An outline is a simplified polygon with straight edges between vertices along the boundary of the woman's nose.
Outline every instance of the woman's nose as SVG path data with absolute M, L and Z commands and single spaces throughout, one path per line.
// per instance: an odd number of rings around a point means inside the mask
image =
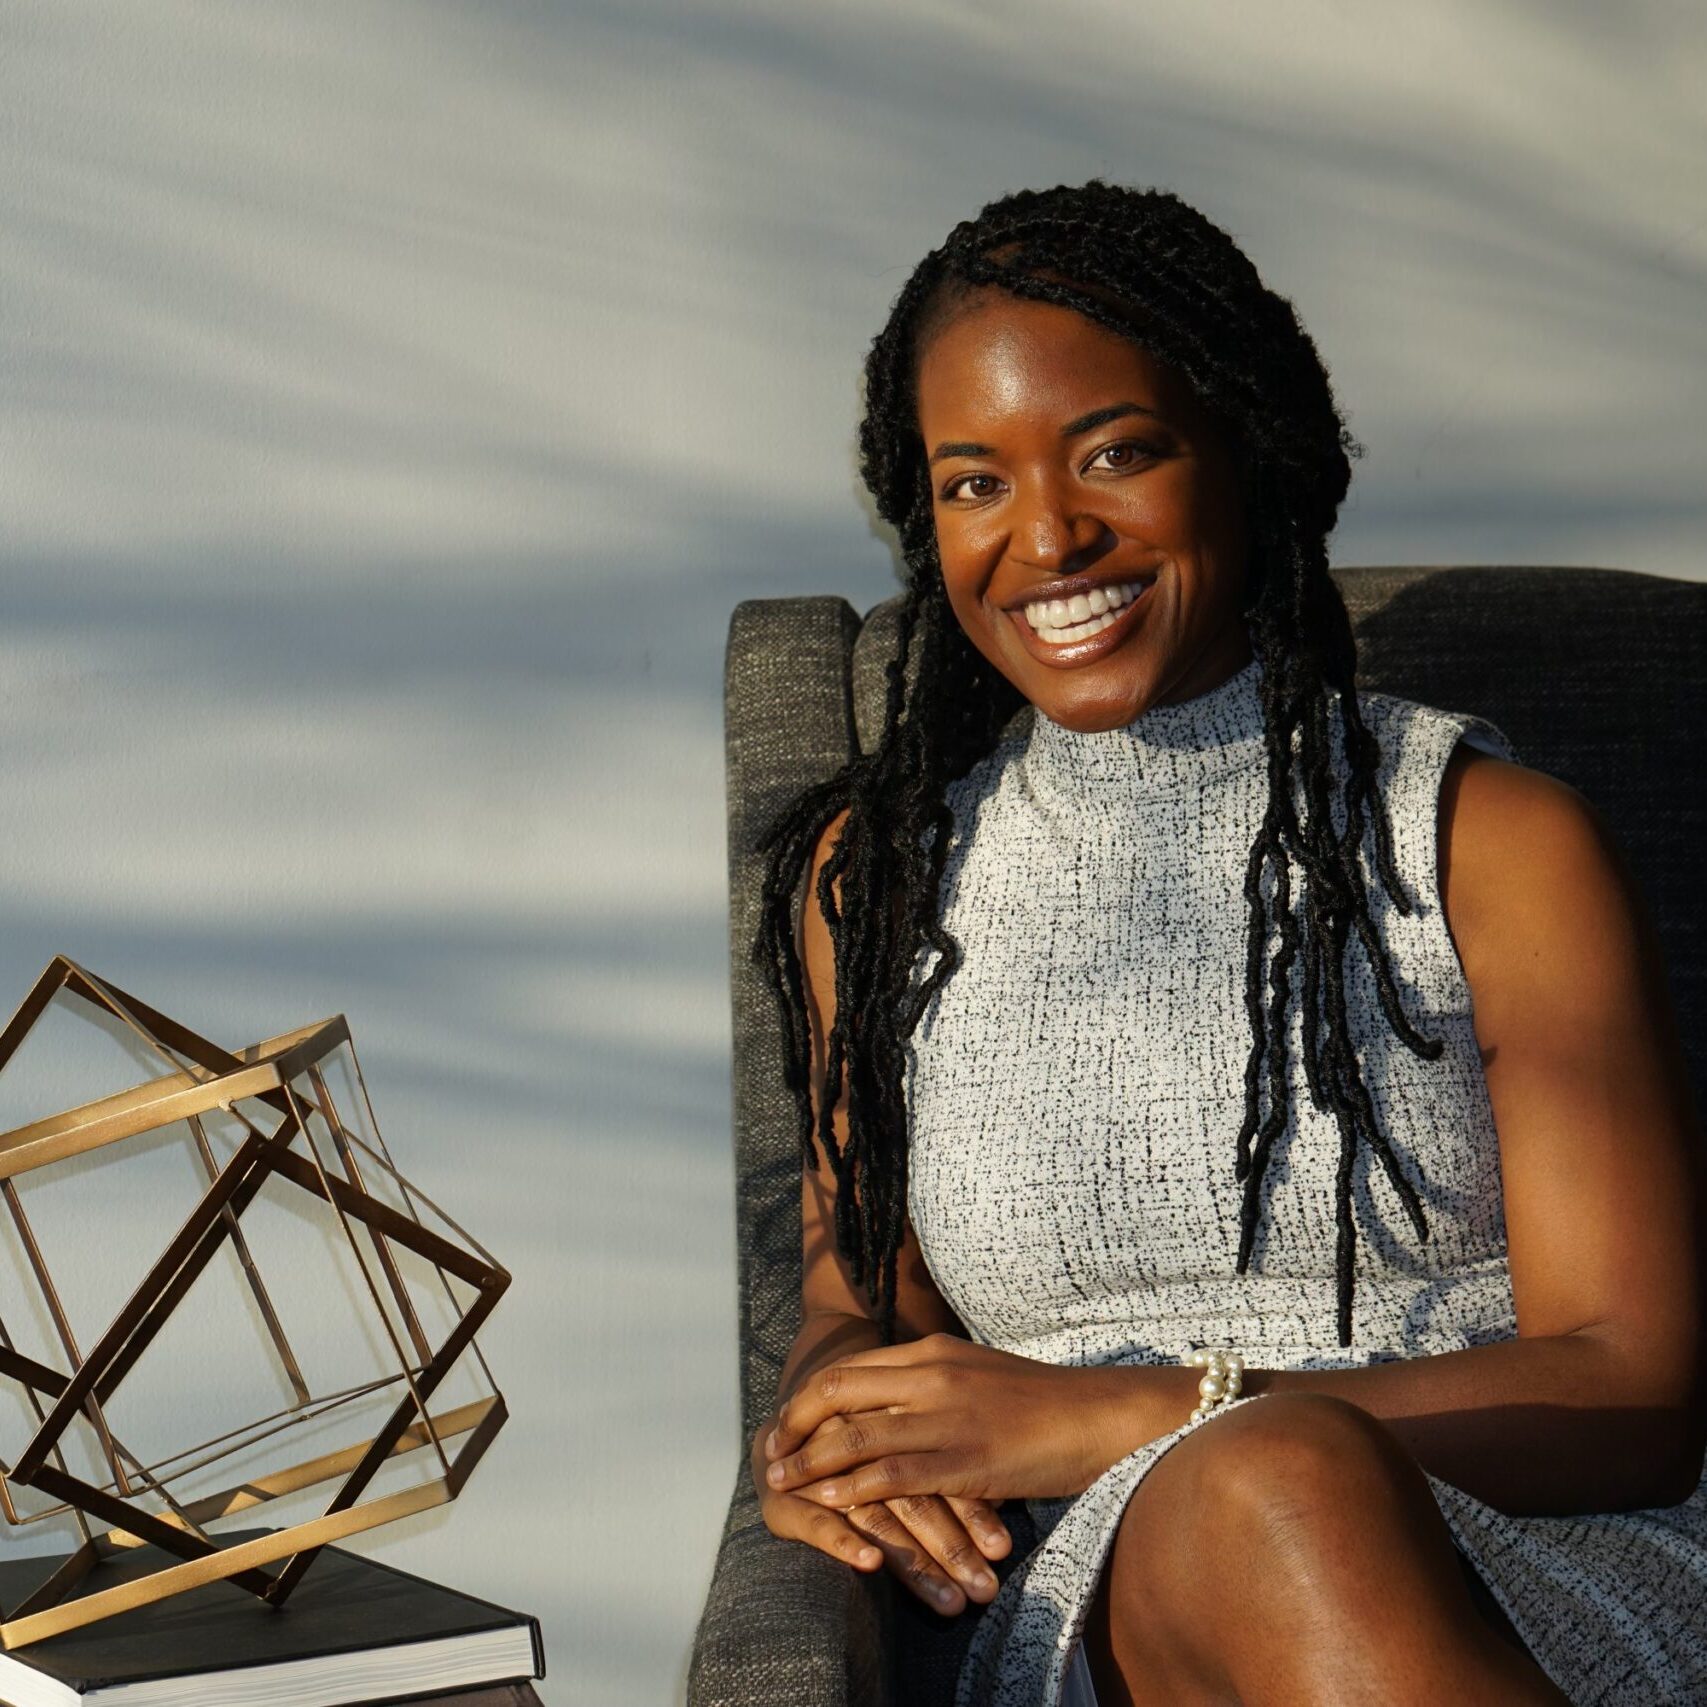
M 1074 573 L 1103 553 L 1112 541 L 1112 534 L 1097 518 L 1081 513 L 1072 513 L 1050 493 L 1038 493 L 1015 519 L 1009 553 L 1022 564 L 1053 574 Z

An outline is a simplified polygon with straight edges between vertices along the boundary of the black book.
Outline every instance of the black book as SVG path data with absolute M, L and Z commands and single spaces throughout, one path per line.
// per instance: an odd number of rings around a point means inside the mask
M 539 1621 L 333 1546 L 326 1546 L 283 1607 L 273 1608 L 227 1583 L 212 1583 L 0 1655 L 0 1701 L 14 1707 L 330 1707 L 448 1693 L 545 1675 Z M 78 1593 L 102 1590 L 176 1562 L 151 1546 L 123 1551 L 99 1565 L 79 1586 Z M 16 1606 L 49 1575 L 52 1560 L 0 1559 L 0 1607 Z M 221 1538 L 235 1542 L 266 1531 L 252 1531 Z

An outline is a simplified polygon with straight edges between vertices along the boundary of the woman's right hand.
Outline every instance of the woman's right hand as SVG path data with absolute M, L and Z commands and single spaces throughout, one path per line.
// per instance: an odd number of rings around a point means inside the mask
M 985 1560 L 1005 1557 L 1013 1541 L 993 1506 L 985 1500 L 938 1496 L 909 1496 L 837 1511 L 768 1486 L 762 1442 L 774 1419 L 763 1424 L 752 1446 L 751 1467 L 766 1528 L 781 1538 L 802 1541 L 862 1571 L 873 1571 L 886 1564 L 920 1600 L 946 1617 L 960 1613 L 969 1600 L 982 1604 L 994 1598 L 1000 1584 Z M 839 1414 L 827 1418 L 814 1432 L 812 1440 L 862 1419 Z

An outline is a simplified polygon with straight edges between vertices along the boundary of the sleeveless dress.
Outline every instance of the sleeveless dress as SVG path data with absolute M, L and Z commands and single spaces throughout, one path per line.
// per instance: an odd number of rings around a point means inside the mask
M 932 1277 L 975 1341 L 1051 1363 L 1177 1363 L 1184 1345 L 1230 1345 L 1255 1369 L 1325 1369 L 1427 1355 L 1516 1337 L 1495 1129 L 1472 1021 L 1470 992 L 1440 904 L 1435 857 L 1440 780 L 1458 740 L 1514 759 L 1505 735 L 1484 720 L 1377 693 L 1359 693 L 1364 719 L 1378 740 L 1396 862 L 1414 909 L 1401 915 L 1374 874 L 1372 830 L 1362 850 L 1373 919 L 1391 955 L 1404 1009 L 1422 1034 L 1443 1039 L 1442 1057 L 1424 1061 L 1392 1034 L 1356 939 L 1345 956 L 1348 1017 L 1378 1117 L 1423 1204 L 1430 1237 L 1420 1244 L 1385 1170 L 1360 1146 L 1352 1183 L 1357 1232 L 1351 1346 L 1337 1344 L 1333 1188 L 1340 1136 L 1305 1087 L 1296 975 L 1291 1019 L 1292 1119 L 1271 1155 L 1249 1272 L 1235 1274 L 1241 1189 L 1233 1172 L 1247 1061 L 1245 868 L 1268 796 L 1258 660 L 1215 689 L 1111 731 L 1082 734 L 1023 710 L 993 751 L 948 790 L 954 823 L 939 904 L 964 957 L 922 1014 L 905 1055 L 911 1220 Z M 1707 1703 L 1707 1480 L 1678 1507 L 1576 1516 L 1507 1516 L 1431 1473 L 1427 1478 L 1454 1539 L 1546 1672 L 1578 1707 Z M 959 1678 L 955 1707 L 1066 1707 L 1095 1700 L 1079 1641 L 1110 1547 L 1131 1493 L 1171 1445 L 1257 1393 L 1138 1448 L 1077 1497 L 1027 1501 L 1041 1539 L 982 1612 Z M 914 989 L 936 961 L 928 947 L 914 969 Z

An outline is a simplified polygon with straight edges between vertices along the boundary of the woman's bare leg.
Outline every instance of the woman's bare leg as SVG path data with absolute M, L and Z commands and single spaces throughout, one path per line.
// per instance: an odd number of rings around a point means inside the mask
M 1272 1394 L 1197 1429 L 1168 1452 L 1135 1491 L 1120 1526 L 1087 1627 L 1085 1649 L 1101 1707 L 1324 1707 L 1379 1701 L 1396 1707 L 1462 1701 L 1569 1707 L 1502 1616 L 1489 1618 L 1490 1596 L 1476 1596 L 1422 1470 L 1382 1423 L 1345 1401 L 1321 1395 Z

